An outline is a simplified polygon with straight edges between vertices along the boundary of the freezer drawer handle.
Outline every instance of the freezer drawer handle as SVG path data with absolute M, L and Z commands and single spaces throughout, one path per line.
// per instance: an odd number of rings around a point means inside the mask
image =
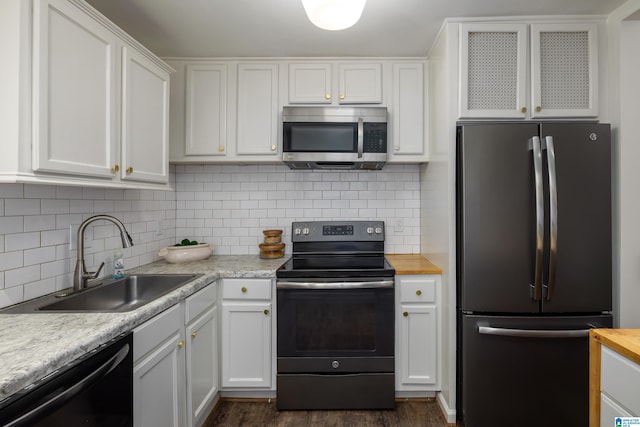
M 487 326 L 478 326 L 478 333 L 485 335 L 493 335 L 514 337 L 533 338 L 565 338 L 588 337 L 590 329 L 568 330 L 530 330 L 506 328 L 498 328 Z

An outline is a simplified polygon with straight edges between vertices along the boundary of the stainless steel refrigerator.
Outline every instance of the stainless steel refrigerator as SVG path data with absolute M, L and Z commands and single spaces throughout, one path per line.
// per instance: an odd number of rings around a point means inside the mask
M 610 127 L 606 123 L 505 123 L 458 124 L 457 131 L 457 257 L 458 360 L 457 415 L 466 427 L 480 427 L 504 425 L 531 426 L 588 426 L 589 372 L 588 329 L 595 327 L 610 327 L 612 323 L 611 170 Z

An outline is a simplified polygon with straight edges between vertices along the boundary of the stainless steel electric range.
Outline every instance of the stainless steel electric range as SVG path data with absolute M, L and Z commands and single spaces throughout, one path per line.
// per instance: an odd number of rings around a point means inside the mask
M 292 256 L 277 272 L 277 409 L 381 409 L 394 407 L 394 271 L 384 256 L 384 221 L 312 221 L 292 223 Z

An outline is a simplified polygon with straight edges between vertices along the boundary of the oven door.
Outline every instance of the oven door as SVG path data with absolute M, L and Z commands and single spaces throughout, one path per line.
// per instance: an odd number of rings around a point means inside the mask
M 277 290 L 278 315 L 277 320 L 277 334 L 278 372 L 345 372 L 362 371 L 364 363 L 370 371 L 393 371 L 394 339 L 394 300 L 393 277 L 388 279 L 360 282 L 340 282 L 326 283 L 298 281 L 294 282 L 278 281 Z M 391 366 L 380 362 L 391 361 Z M 381 367 L 375 368 L 376 363 Z

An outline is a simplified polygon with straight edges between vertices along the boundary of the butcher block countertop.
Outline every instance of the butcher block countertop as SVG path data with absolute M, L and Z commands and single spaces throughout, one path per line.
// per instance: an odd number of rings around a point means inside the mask
M 396 271 L 396 275 L 412 275 L 435 274 L 442 274 L 442 269 L 437 266 L 420 254 L 389 254 L 391 255 L 384 255 Z
M 591 338 L 639 364 L 640 364 L 640 329 L 594 329 L 590 331 Z

